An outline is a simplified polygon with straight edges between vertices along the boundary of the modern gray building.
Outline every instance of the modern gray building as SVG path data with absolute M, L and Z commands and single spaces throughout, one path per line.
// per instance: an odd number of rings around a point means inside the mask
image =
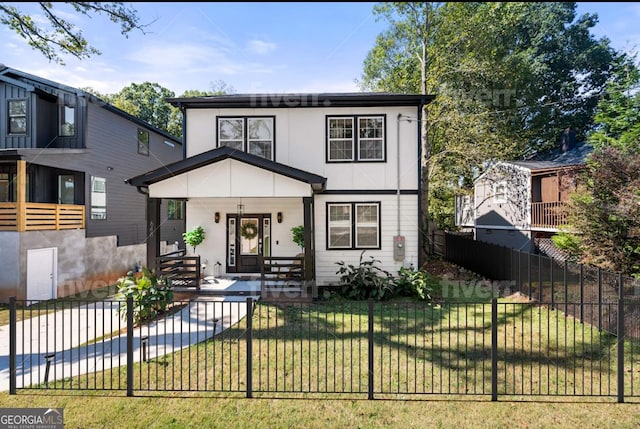
M 180 140 L 118 109 L 87 92 L 0 65 L 0 258 L 2 262 L 0 273 L 0 301 L 5 302 L 12 296 L 22 299 L 47 299 L 61 297 L 111 284 L 146 258 L 145 242 L 148 235 L 146 219 L 146 196 L 124 182 L 128 178 L 182 159 L 183 151 Z M 161 224 L 156 226 L 164 243 L 180 242 L 184 226 L 184 200 L 163 200 L 161 204 Z

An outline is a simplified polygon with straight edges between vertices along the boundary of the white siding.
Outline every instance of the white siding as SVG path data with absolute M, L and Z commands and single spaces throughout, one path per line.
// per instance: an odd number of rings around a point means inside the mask
M 419 165 L 418 154 L 418 121 L 397 120 L 399 113 L 416 119 L 417 107 L 353 108 L 310 107 L 306 108 L 216 109 L 187 109 L 187 156 L 190 157 L 215 148 L 217 143 L 216 128 L 216 116 L 275 116 L 275 161 L 328 178 L 327 188 L 335 190 L 354 189 L 394 189 L 398 186 L 397 157 L 398 124 L 400 124 L 400 188 L 417 190 Z M 326 163 L 326 119 L 327 115 L 386 115 L 386 162 L 332 163 Z
M 309 184 L 231 159 L 225 160 L 196 169 L 150 185 L 150 196 L 155 198 L 200 197 L 278 197 L 311 196 L 311 188 Z
M 530 224 L 530 207 L 531 193 L 530 174 L 529 170 L 510 164 L 498 164 L 477 180 L 475 186 L 475 203 L 476 225 L 482 225 L 486 227 L 508 227 L 518 229 L 528 229 Z M 506 183 L 506 202 L 497 202 L 494 198 L 494 185 L 501 182 Z
M 301 198 L 241 198 L 191 198 L 187 203 L 186 231 L 190 230 L 196 226 L 202 226 L 205 231 L 205 241 L 195 249 L 207 266 L 205 271 L 206 275 L 212 275 L 214 265 L 218 260 L 221 264 L 220 274 L 225 274 L 227 242 L 226 221 L 227 214 L 235 214 L 239 203 L 244 204 L 244 214 L 271 214 L 272 255 L 289 257 L 298 254 L 301 250 L 292 240 L 291 227 L 303 224 L 303 203 Z M 283 222 L 278 224 L 276 218 L 278 212 L 283 212 Z M 216 212 L 220 212 L 220 223 L 214 223 L 214 216 Z M 179 246 L 184 248 L 183 241 Z M 190 253 L 193 249 L 187 249 Z
M 316 279 L 319 284 L 337 284 L 340 278 L 335 274 L 339 267 L 336 262 L 343 261 L 349 264 L 358 264 L 362 250 L 327 250 L 326 239 L 326 202 L 356 202 L 360 201 L 373 202 L 380 202 L 381 218 L 381 249 L 371 249 L 364 252 L 363 260 L 368 260 L 372 256 L 382 262 L 378 266 L 396 276 L 400 267 L 412 264 L 416 267 L 418 260 L 418 218 L 417 213 L 418 199 L 417 195 L 400 195 L 400 235 L 405 235 L 405 261 L 394 261 L 393 254 L 393 239 L 397 234 L 398 205 L 396 195 L 316 195 L 314 210 L 315 221 Z

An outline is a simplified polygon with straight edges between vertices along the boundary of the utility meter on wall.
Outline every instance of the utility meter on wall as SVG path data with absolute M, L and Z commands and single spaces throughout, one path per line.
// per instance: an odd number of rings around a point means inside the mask
M 399 235 L 394 237 L 394 243 L 393 250 L 394 260 L 399 261 L 403 261 L 405 258 L 405 237 Z

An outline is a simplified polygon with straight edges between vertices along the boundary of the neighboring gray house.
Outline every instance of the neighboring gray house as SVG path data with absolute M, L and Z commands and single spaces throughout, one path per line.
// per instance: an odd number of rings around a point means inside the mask
M 180 140 L 102 101 L 89 93 L 0 65 L 0 256 L 3 268 L 0 272 L 0 301 L 7 302 L 9 297 L 15 296 L 19 299 L 51 299 L 114 283 L 138 262 L 145 262 L 146 220 L 146 197 L 124 182 L 126 178 L 182 159 L 182 145 Z M 184 202 L 163 200 L 161 218 L 161 239 L 172 243 L 179 240 L 184 229 Z
M 473 231 L 476 240 L 497 244 L 527 251 L 534 251 L 538 241 L 547 240 L 565 223 L 566 219 L 562 209 L 565 205 L 571 192 L 576 188 L 578 177 L 576 173 L 583 167 L 586 159 L 593 148 L 586 143 L 577 143 L 543 153 L 529 160 L 521 161 L 498 162 L 490 168 L 475 181 L 473 196 L 459 195 L 456 200 L 456 225 L 467 231 Z

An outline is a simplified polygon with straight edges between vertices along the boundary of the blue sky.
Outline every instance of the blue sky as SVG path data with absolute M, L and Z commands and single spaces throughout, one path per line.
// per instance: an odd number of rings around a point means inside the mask
M 295 92 L 346 92 L 359 90 L 356 81 L 361 75 L 362 65 L 378 34 L 385 30 L 387 23 L 373 15 L 373 3 L 327 2 L 305 3 L 207 3 L 159 2 L 131 4 L 138 10 L 141 23 L 150 23 L 145 34 L 135 31 L 126 38 L 120 34 L 118 27 L 100 15 L 89 18 L 71 14 L 69 8 L 62 4 L 54 4 L 57 10 L 81 29 L 89 42 L 101 51 L 102 55 L 83 60 L 65 56 L 66 66 L 56 65 L 28 46 L 24 40 L 5 27 L 0 27 L 0 62 L 11 67 L 75 87 L 92 87 L 102 93 L 114 93 L 131 83 L 154 82 L 168 88 L 178 96 L 188 89 L 210 90 L 213 82 L 222 81 L 239 93 L 264 92 L 278 93 Z M 616 49 L 631 51 L 640 46 L 640 3 L 629 2 L 607 3 L 578 3 L 578 13 L 598 13 L 599 21 L 592 33 L 597 37 L 608 37 Z M 39 11 L 35 3 L 21 3 L 15 5 L 26 11 Z

